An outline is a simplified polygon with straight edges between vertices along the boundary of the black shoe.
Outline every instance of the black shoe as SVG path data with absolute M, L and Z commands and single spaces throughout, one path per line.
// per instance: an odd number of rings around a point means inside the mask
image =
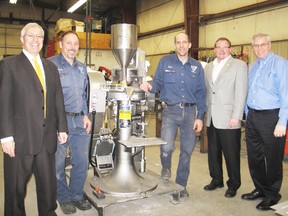
M 189 194 L 186 188 L 181 191 L 180 192 L 180 198 L 190 197 L 189 196 Z
M 77 208 L 80 210 L 84 210 L 83 211 L 91 209 L 91 205 L 87 200 L 81 199 L 83 200 L 73 201 L 72 200 L 72 204 Z
M 67 202 L 65 203 L 60 203 L 60 207 L 62 211 L 65 215 L 74 213 L 76 212 L 76 208 L 71 202 Z
M 161 178 L 165 180 L 169 180 L 171 176 L 171 172 L 170 169 L 168 169 L 162 168 L 161 173 Z
M 255 189 L 250 193 L 244 194 L 240 197 L 243 199 L 248 200 L 254 200 L 258 198 L 263 198 L 266 196 L 257 190 Z
M 231 189 L 227 189 L 226 194 L 225 192 L 225 197 L 230 198 L 234 197 L 236 194 L 236 190 Z
M 271 209 L 270 207 L 278 203 L 281 198 L 281 195 L 278 195 L 280 196 L 275 199 L 270 198 L 272 197 L 267 197 L 263 199 L 263 201 L 259 203 L 256 207 L 257 209 L 266 211 Z
M 213 181 L 211 181 L 211 183 L 205 186 L 204 185 L 204 190 L 210 191 L 215 190 L 215 189 L 224 187 L 223 183 L 218 184 Z

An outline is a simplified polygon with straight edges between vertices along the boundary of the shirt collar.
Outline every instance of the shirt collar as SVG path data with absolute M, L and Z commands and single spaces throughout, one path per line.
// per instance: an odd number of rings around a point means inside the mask
M 64 64 L 69 64 L 70 66 L 70 64 L 65 58 L 61 52 L 59 55 L 61 64 L 63 65 Z M 77 64 L 76 58 L 74 58 L 72 67 L 76 66 Z
M 224 65 L 228 60 L 231 56 L 230 54 L 229 56 L 228 56 L 224 59 L 219 62 L 218 61 L 216 57 L 213 62 L 214 66 L 217 65 Z
M 24 50 L 22 50 L 25 56 L 31 61 L 34 59 L 34 56 L 32 55 L 27 51 L 23 49 Z M 40 59 L 41 61 L 39 53 L 36 57 L 37 61 L 39 62 Z
M 257 62 L 258 64 L 262 63 L 266 64 L 274 55 L 275 54 L 271 51 L 270 51 L 267 56 L 266 56 L 262 59 L 261 60 L 257 58 Z
M 191 55 L 188 55 L 188 59 L 185 63 L 185 64 L 189 63 L 191 66 L 193 63 L 193 59 L 189 56 Z M 182 65 L 182 61 L 179 60 L 177 53 L 174 54 L 174 58 L 177 62 L 178 60 Z

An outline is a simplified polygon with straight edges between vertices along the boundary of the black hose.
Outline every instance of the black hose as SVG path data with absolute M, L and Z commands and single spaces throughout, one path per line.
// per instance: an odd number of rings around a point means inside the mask
M 88 158 L 89 156 L 89 162 L 94 169 L 94 175 L 95 173 L 95 168 L 97 165 L 96 166 L 96 161 L 93 161 L 92 157 L 93 155 L 92 156 L 93 144 L 93 139 L 94 131 L 95 123 L 95 119 L 96 111 L 92 111 L 92 123 L 91 134 L 90 141 L 89 154 Z

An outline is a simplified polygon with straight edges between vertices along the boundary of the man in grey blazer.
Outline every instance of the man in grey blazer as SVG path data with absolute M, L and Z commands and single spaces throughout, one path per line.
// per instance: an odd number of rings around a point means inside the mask
M 247 94 L 247 65 L 244 61 L 236 59 L 231 56 L 231 42 L 226 38 L 223 37 L 216 40 L 214 47 L 214 51 L 217 57 L 214 61 L 209 63 L 205 68 L 205 73 L 207 92 L 207 97 L 206 101 L 207 107 L 206 120 L 208 143 L 208 161 L 210 174 L 212 181 L 204 187 L 205 190 L 210 191 L 224 186 L 223 183 L 222 156 L 222 151 L 225 159 L 228 176 L 227 186 L 229 186 L 224 196 L 230 198 L 235 196 L 237 189 L 241 186 L 240 167 L 241 119 L 242 121 Z

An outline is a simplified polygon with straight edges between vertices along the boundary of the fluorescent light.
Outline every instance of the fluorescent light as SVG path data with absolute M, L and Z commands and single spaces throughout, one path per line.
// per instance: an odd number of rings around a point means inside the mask
M 9 3 L 14 4 L 18 3 L 17 2 L 17 0 L 9 0 Z
M 76 2 L 73 6 L 68 9 L 68 12 L 72 13 L 86 2 L 88 0 L 78 0 L 78 2 Z

